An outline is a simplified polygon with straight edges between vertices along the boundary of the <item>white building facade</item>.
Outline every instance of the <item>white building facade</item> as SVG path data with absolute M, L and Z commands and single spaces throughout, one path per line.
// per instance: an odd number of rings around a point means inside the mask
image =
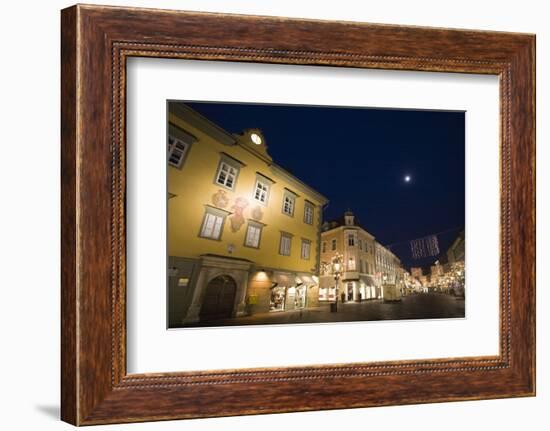
M 374 236 L 357 223 L 352 212 L 348 211 L 340 220 L 325 223 L 322 228 L 321 237 L 321 269 L 319 295 L 319 302 L 334 302 L 337 298 L 338 302 L 359 302 L 374 299 L 383 299 L 384 295 L 381 276 L 377 276 L 376 254 L 377 244 Z M 341 260 L 342 272 L 336 280 L 331 263 L 337 257 Z

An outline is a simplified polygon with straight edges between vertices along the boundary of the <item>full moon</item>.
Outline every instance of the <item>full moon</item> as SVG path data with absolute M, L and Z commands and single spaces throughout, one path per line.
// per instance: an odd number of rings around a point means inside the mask
M 407 175 L 404 177 L 404 181 L 408 183 L 409 181 L 410 183 L 411 177 L 408 175 Z

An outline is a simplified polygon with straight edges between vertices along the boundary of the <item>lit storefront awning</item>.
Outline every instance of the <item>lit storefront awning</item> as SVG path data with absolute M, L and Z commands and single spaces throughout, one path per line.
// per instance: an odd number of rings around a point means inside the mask
M 318 284 L 313 277 L 313 276 L 306 274 L 298 274 L 298 275 L 295 280 L 297 284 L 301 285 L 310 286 L 316 285 Z
M 369 275 L 360 275 L 360 279 L 365 285 L 370 286 L 377 286 L 373 277 Z
M 294 275 L 290 273 L 274 272 L 271 278 L 272 282 L 275 283 L 273 287 L 277 286 L 282 287 L 288 287 L 295 286 L 297 283 Z

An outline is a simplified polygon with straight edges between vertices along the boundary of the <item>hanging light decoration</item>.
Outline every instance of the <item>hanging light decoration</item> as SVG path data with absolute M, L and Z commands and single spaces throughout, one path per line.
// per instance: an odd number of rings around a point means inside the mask
M 439 245 L 437 235 L 431 235 L 416 239 L 410 241 L 410 246 L 413 259 L 419 259 L 436 256 L 440 253 Z

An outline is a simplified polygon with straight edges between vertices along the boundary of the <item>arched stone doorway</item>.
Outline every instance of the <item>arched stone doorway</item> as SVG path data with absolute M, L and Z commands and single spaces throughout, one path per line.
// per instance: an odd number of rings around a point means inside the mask
M 237 287 L 236 283 L 233 278 L 226 275 L 217 276 L 208 283 L 203 301 L 201 307 L 199 315 L 200 317 L 200 321 L 205 321 L 232 317 Z

